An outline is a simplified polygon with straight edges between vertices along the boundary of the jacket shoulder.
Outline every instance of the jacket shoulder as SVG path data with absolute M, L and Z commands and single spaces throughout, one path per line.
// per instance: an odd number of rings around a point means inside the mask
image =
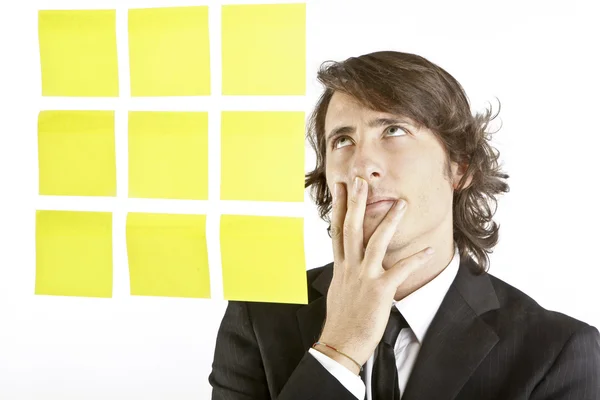
M 582 321 L 560 312 L 547 309 L 542 306 L 534 299 L 522 291 L 502 280 L 490 274 L 488 274 L 497 296 L 501 307 L 494 313 L 490 313 L 482 317 L 497 326 L 506 325 L 511 329 L 520 328 L 526 331 L 534 332 L 538 333 L 543 331 L 548 332 L 548 335 L 566 340 L 575 332 L 589 327 L 590 325 Z

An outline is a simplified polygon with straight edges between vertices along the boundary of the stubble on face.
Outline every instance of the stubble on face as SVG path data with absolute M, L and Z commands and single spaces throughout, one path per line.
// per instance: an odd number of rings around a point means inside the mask
M 437 168 L 431 168 L 429 173 L 422 177 L 421 183 L 414 192 L 415 196 L 410 200 L 410 204 L 388 246 L 383 265 L 385 269 L 391 267 L 394 263 L 419 251 L 432 240 L 446 233 L 439 227 L 452 224 L 453 193 L 452 184 L 448 177 L 445 157 L 441 162 L 436 163 Z

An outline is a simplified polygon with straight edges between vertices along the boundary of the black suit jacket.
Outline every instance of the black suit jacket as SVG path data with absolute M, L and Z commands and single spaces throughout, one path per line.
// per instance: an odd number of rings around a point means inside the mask
M 469 258 L 460 262 L 459 271 L 427 332 L 403 396 L 403 400 L 529 399 L 542 400 L 600 400 L 600 335 L 596 328 L 560 313 L 546 310 L 522 292 L 489 274 L 475 275 L 475 262 Z M 308 271 L 309 305 L 230 301 L 218 332 L 212 370 L 208 380 L 213 387 L 212 400 L 258 400 L 267 399 L 290 400 L 356 400 L 308 351 L 320 334 L 326 314 L 326 295 L 332 276 L 332 263 L 322 267 Z

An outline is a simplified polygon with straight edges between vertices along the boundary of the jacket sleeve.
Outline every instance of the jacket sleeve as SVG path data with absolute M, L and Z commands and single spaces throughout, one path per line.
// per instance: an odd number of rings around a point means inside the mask
M 212 400 L 329 400 L 333 398 L 341 400 L 356 400 L 356 398 L 307 351 L 279 394 L 271 392 L 267 381 L 264 365 L 251 321 L 246 302 L 229 301 L 227 308 L 218 331 L 212 369 L 208 379 L 212 387 Z
M 531 396 L 531 400 L 566 400 L 570 399 L 587 400 L 600 400 L 600 334 L 596 328 L 589 325 L 574 333 L 565 344 L 549 371 L 533 391 Z

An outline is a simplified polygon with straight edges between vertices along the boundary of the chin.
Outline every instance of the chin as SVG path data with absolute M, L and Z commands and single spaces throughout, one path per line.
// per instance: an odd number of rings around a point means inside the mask
M 394 249 L 394 250 L 404 246 L 405 240 L 400 239 L 406 234 L 397 229 L 392 238 L 387 248 L 391 250 Z M 377 228 L 379 224 L 365 224 L 363 227 L 363 240 L 366 247 Z
M 394 252 L 402 249 L 406 247 L 411 243 L 410 237 L 409 233 L 404 230 L 397 229 L 389 243 L 387 247 L 387 252 Z M 377 226 L 371 227 L 364 226 L 364 238 L 365 248 L 368 243 L 374 232 Z
M 374 216 L 365 216 L 363 223 L 363 232 L 364 242 L 366 246 L 366 244 L 377 229 L 380 224 L 383 220 L 386 214 L 380 215 Z
M 399 235 L 395 235 L 390 242 L 388 246 L 388 251 L 397 251 L 401 250 L 405 248 L 409 245 L 410 241 L 406 237 L 402 237 L 402 239 Z

